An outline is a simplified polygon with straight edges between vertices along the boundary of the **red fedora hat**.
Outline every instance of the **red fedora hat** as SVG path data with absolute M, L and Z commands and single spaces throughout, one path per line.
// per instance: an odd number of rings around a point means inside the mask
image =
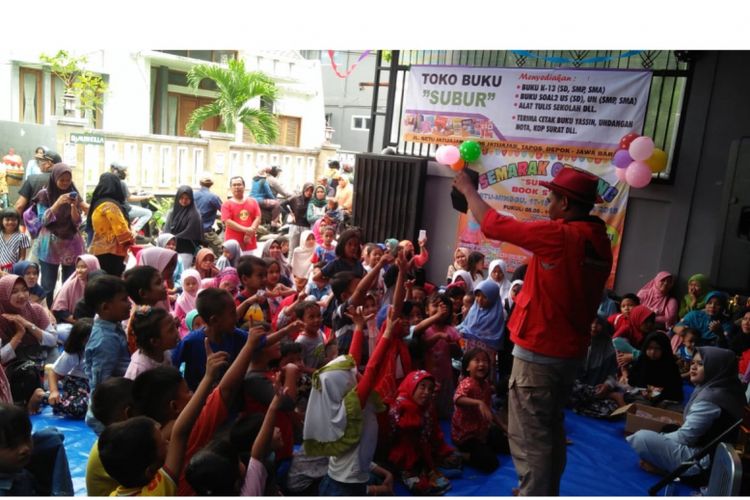
M 561 169 L 551 182 L 541 181 L 539 184 L 551 190 L 582 202 L 594 204 L 603 202 L 603 200 L 598 194 L 598 187 L 599 177 L 588 172 L 577 168 L 566 167 Z

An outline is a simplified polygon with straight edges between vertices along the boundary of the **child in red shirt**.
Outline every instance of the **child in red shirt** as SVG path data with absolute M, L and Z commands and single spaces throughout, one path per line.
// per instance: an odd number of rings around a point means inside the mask
M 451 433 L 452 441 L 460 451 L 464 453 L 464 459 L 468 459 L 468 464 L 482 472 L 488 473 L 494 471 L 500 465 L 496 453 L 509 451 L 507 438 L 500 428 L 499 418 L 491 411 L 491 386 L 488 380 L 490 372 L 490 360 L 486 352 L 479 348 L 468 350 L 462 361 L 462 373 L 464 377 L 459 384 L 454 396 L 455 409 L 451 423 Z

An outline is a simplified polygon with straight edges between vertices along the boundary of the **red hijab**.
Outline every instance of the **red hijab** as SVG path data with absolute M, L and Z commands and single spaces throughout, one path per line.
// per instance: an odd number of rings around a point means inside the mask
M 639 305 L 630 310 L 629 321 L 622 323 L 613 336 L 612 338 L 623 337 L 629 340 L 630 344 L 634 347 L 639 348 L 643 342 L 644 338 L 644 334 L 639 327 L 650 317 L 655 316 L 656 313 L 649 308 L 643 305 Z

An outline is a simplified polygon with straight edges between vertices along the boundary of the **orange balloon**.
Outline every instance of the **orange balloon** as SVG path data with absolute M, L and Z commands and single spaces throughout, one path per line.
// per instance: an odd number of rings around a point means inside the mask
M 460 159 L 455 163 L 451 165 L 451 169 L 457 172 L 461 171 L 465 166 L 465 162 L 462 158 L 458 158 Z

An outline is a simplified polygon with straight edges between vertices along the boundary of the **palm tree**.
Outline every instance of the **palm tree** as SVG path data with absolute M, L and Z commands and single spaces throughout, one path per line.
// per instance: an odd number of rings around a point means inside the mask
M 191 115 L 186 125 L 187 134 L 196 136 L 202 124 L 206 119 L 216 116 L 221 118 L 220 130 L 229 133 L 235 133 L 237 122 L 241 122 L 252 135 L 257 143 L 270 143 L 278 137 L 278 126 L 276 116 L 263 109 L 254 109 L 247 106 L 250 100 L 257 97 L 262 97 L 272 101 L 278 97 L 278 89 L 272 79 L 262 72 L 246 72 L 244 61 L 234 59 L 229 61 L 227 67 L 207 64 L 195 66 L 187 73 L 188 85 L 197 91 L 201 81 L 206 78 L 213 81 L 218 89 L 218 96 L 214 102 L 197 108 Z

